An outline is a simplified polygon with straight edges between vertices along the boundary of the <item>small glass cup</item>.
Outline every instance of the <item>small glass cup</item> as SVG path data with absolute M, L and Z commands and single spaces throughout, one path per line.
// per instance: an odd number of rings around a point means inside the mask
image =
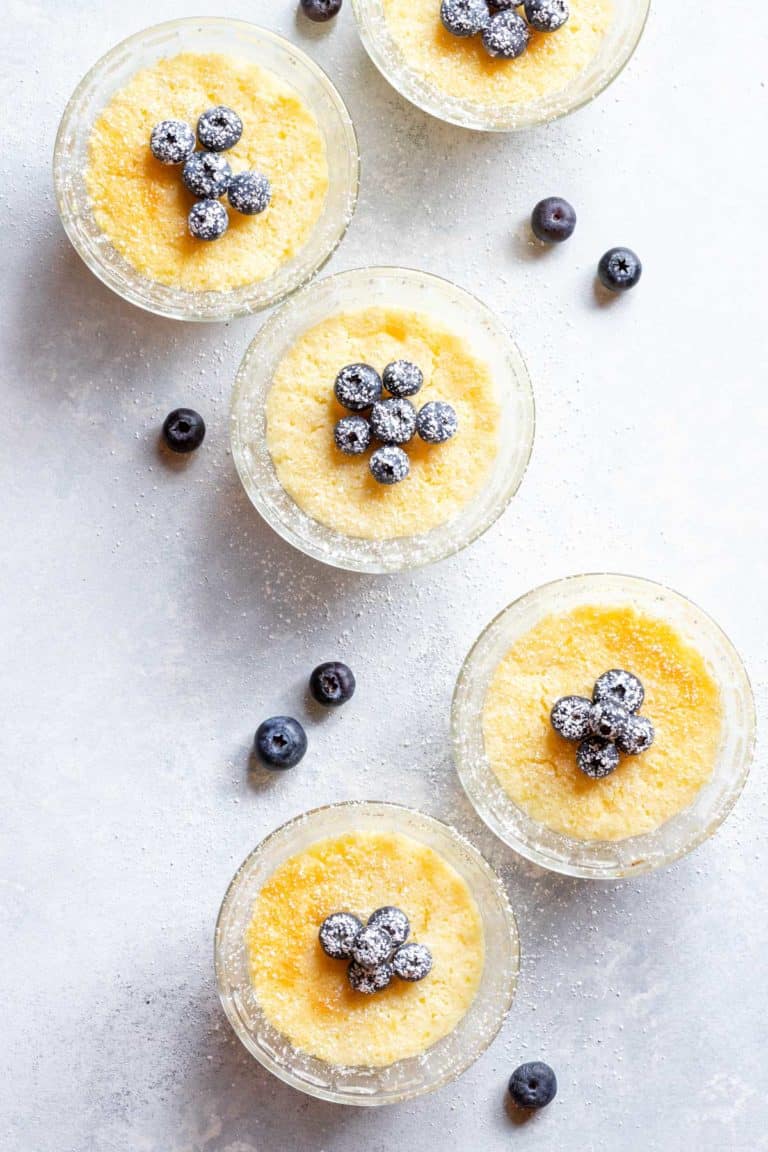
M 617 879 L 648 872 L 682 857 L 713 834 L 731 810 L 741 792 L 749 772 L 755 742 L 755 709 L 751 687 L 742 661 L 725 634 L 702 610 L 679 594 L 651 581 L 622 575 L 596 574 L 570 577 L 536 588 L 507 607 L 483 631 L 465 660 L 455 688 L 452 711 L 452 738 L 457 771 L 470 801 L 489 828 L 516 852 L 545 868 L 571 876 L 598 879 Z M 723 732 L 712 776 L 692 804 L 651 832 L 617 841 L 584 841 L 569 837 L 538 823 L 517 807 L 498 781 L 485 756 L 482 722 L 487 691 L 497 666 L 513 643 L 545 617 L 588 604 L 611 606 L 629 605 L 668 622 L 696 647 L 706 661 L 720 689 L 723 711 Z
M 278 534 L 311 557 L 340 568 L 371 573 L 396 572 L 432 563 L 459 551 L 485 532 L 504 510 L 521 483 L 532 449 L 535 419 L 532 387 L 522 356 L 500 319 L 475 297 L 447 281 L 423 272 L 399 268 L 376 267 L 339 273 L 310 285 L 289 301 L 264 324 L 247 351 L 238 371 L 232 400 L 231 439 L 233 455 L 243 486 L 255 507 Z M 501 407 L 500 450 L 482 490 L 452 520 L 420 535 L 383 540 L 348 537 L 316 521 L 299 507 L 280 484 L 266 441 L 266 399 L 278 364 L 303 332 L 338 312 L 359 310 L 362 301 L 367 306 L 395 307 L 430 313 L 471 344 L 475 352 L 491 366 Z
M 484 131 L 508 132 L 547 123 L 571 113 L 594 99 L 620 74 L 637 47 L 648 16 L 651 0 L 613 0 L 614 10 L 613 20 L 596 55 L 586 68 L 564 88 L 525 103 L 495 104 L 454 97 L 414 70 L 407 62 L 392 35 L 385 18 L 382 0 L 351 0 L 363 44 L 374 64 L 393 87 L 410 102 L 437 118 L 462 127 Z M 433 0 L 435 7 L 439 9 L 439 0 Z
M 243 21 L 213 18 L 171 20 L 136 34 L 117 45 L 92 67 L 77 87 L 64 112 L 55 143 L 53 173 L 59 214 L 69 239 L 90 270 L 124 299 L 160 316 L 191 321 L 218 321 L 252 313 L 276 304 L 313 276 L 328 260 L 344 236 L 356 207 L 359 179 L 358 145 L 350 116 L 331 80 L 307 55 L 278 35 Z M 306 244 L 268 279 L 228 291 L 188 291 L 159 283 L 140 273 L 117 251 L 95 221 L 85 183 L 88 143 L 94 121 L 116 90 L 122 88 L 137 71 L 155 64 L 158 60 L 183 52 L 220 52 L 241 57 L 269 70 L 291 85 L 314 114 L 326 141 L 329 185 L 323 212 Z
M 322 807 L 298 816 L 271 833 L 244 861 L 230 884 L 220 910 L 215 933 L 215 964 L 218 990 L 225 1013 L 241 1042 L 269 1071 L 293 1087 L 318 1098 L 337 1103 L 370 1106 L 401 1102 L 434 1090 L 455 1079 L 487 1049 L 498 1032 L 514 997 L 519 965 L 519 944 L 516 923 L 499 879 L 476 849 L 452 828 L 417 811 L 389 803 L 351 802 Z M 298 1050 L 264 1018 L 250 983 L 245 937 L 257 893 L 281 863 L 321 839 L 351 832 L 401 833 L 433 849 L 465 880 L 476 902 L 483 925 L 486 959 L 479 988 L 473 1003 L 454 1030 L 419 1056 L 404 1059 L 382 1068 L 334 1066 Z

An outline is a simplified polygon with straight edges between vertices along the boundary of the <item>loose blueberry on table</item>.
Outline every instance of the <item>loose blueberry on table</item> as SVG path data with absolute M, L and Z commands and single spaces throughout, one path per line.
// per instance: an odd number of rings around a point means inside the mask
M 617 247 L 611 249 L 604 254 L 598 265 L 598 277 L 603 287 L 612 292 L 625 292 L 636 286 L 642 276 L 642 264 L 639 258 L 632 250 L 622 247 Z
M 269 769 L 282 770 L 289 769 L 297 765 L 305 755 L 307 748 L 307 737 L 302 725 L 292 717 L 280 716 L 267 719 L 261 723 L 255 735 L 254 748 L 259 759 Z
M 545 198 L 536 204 L 531 216 L 531 227 L 534 234 L 541 242 L 549 244 L 560 243 L 570 238 L 574 231 L 577 221 L 575 211 L 569 202 L 562 198 L 557 196 Z
M 307 17 L 314 22 L 326 22 L 335 17 L 341 9 L 343 0 L 300 0 L 300 5 L 302 10 Z
M 332 959 L 348 961 L 347 978 L 352 989 L 368 996 L 386 988 L 395 976 L 406 982 L 417 982 L 429 976 L 433 963 L 431 952 L 425 945 L 413 942 L 406 943 L 411 930 L 408 918 L 400 908 L 389 905 L 375 910 L 369 917 L 366 924 L 350 912 L 336 912 L 327 917 L 320 926 L 318 935 L 321 948 Z
M 512 60 L 521 56 L 528 47 L 532 32 L 549 34 L 562 28 L 569 17 L 568 0 L 506 0 L 442 0 L 439 17 L 447 31 L 458 38 L 469 38 L 480 35 L 486 52 L 494 59 Z M 525 17 L 515 10 L 522 7 Z
M 204 420 L 196 411 L 189 408 L 178 408 L 169 413 L 164 422 L 162 431 L 164 442 L 169 449 L 177 453 L 184 454 L 194 451 L 202 444 L 206 431 Z
M 558 699 L 552 708 L 550 718 L 553 729 L 563 738 L 579 745 L 577 752 L 577 765 L 584 774 L 593 779 L 602 779 L 612 774 L 620 763 L 620 754 L 640 755 L 651 747 L 655 737 L 653 725 L 647 717 L 638 714 L 644 700 L 644 688 L 639 678 L 624 670 L 613 669 L 600 676 L 594 686 L 592 699 L 578 696 L 569 696 Z
M 337 707 L 349 701 L 354 694 L 356 687 L 356 682 L 353 672 L 346 664 L 336 661 L 330 661 L 318 665 L 311 674 L 309 684 L 310 690 L 313 697 L 317 702 L 326 707 Z
M 528 1110 L 538 1110 L 550 1104 L 557 1094 L 557 1082 L 555 1074 L 551 1067 L 542 1061 L 532 1061 L 521 1065 L 513 1072 L 508 1085 L 509 1095 L 517 1107 Z

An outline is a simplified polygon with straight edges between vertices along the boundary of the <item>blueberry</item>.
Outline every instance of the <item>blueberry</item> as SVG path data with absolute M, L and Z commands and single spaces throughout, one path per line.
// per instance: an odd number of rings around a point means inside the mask
M 407 454 L 398 446 L 386 445 L 375 451 L 371 457 L 369 463 L 370 472 L 376 481 L 385 485 L 391 485 L 401 482 L 410 474 L 410 463 Z
M 347 974 L 349 983 L 354 990 L 369 995 L 385 989 L 391 982 L 393 977 L 393 966 L 389 963 L 383 963 L 372 969 L 367 969 L 353 961 L 348 966 Z
M 404 359 L 399 359 L 392 362 L 385 367 L 382 377 L 384 387 L 393 397 L 408 397 L 417 393 L 423 385 L 423 373 L 418 366 Z
M 642 274 L 642 265 L 640 260 L 634 252 L 627 248 L 618 247 L 611 249 L 603 255 L 598 266 L 598 277 L 603 286 L 610 291 L 617 292 L 628 291 L 638 283 Z
M 197 124 L 197 136 L 202 147 L 208 151 L 220 152 L 230 149 L 240 140 L 243 130 L 243 123 L 238 114 L 228 107 L 221 105 L 207 110 L 200 117 Z
M 359 919 L 350 913 L 342 912 L 332 914 L 324 920 L 319 929 L 319 941 L 323 950 L 330 958 L 338 960 L 347 960 L 351 958 L 354 941 L 364 926 Z
M 342 8 L 342 0 L 300 0 L 302 10 L 307 17 L 314 22 L 325 22 L 336 16 Z
M 290 717 L 280 716 L 264 720 L 257 730 L 255 738 L 255 751 L 266 767 L 273 769 L 289 769 L 298 764 L 305 755 L 307 748 L 307 739 L 304 729 L 298 721 Z
M 198 152 L 190 156 L 183 167 L 182 176 L 184 184 L 193 195 L 205 199 L 217 199 L 224 195 L 227 190 L 232 174 L 229 163 L 221 156 L 211 152 Z
M 619 754 L 614 744 L 595 735 L 591 735 L 582 741 L 577 752 L 577 762 L 580 769 L 585 775 L 593 779 L 603 779 L 615 771 L 619 763 Z
M 246 171 L 233 176 L 229 183 L 227 194 L 230 205 L 238 212 L 248 215 L 255 215 L 264 212 L 269 205 L 271 198 L 271 186 L 267 177 L 262 174 L 251 171 Z
M 344 407 L 354 411 L 361 411 L 370 407 L 381 398 L 382 390 L 381 379 L 375 369 L 365 363 L 354 363 L 345 367 L 338 373 L 334 385 L 334 392 L 339 403 Z
M 195 150 L 195 136 L 189 125 L 182 121 L 174 120 L 164 120 L 153 127 L 150 139 L 150 148 L 153 155 L 157 160 L 166 165 L 177 165 L 183 163 Z
M 607 672 L 599 677 L 594 686 L 593 695 L 593 702 L 598 703 L 610 699 L 620 704 L 631 713 L 637 712 L 642 706 L 645 694 L 642 682 L 635 675 L 623 670 L 615 669 Z
M 650 720 L 643 716 L 630 715 L 626 724 L 618 736 L 616 741 L 618 749 L 625 754 L 638 755 L 648 750 L 651 746 L 655 738 L 655 730 Z
M 482 31 L 488 22 L 489 16 L 486 0 L 442 0 L 440 15 L 444 27 L 452 34 L 459 37 L 471 37 Z
M 328 707 L 339 706 L 349 701 L 355 693 L 356 681 L 353 673 L 347 665 L 340 662 L 332 661 L 323 663 L 316 667 L 311 674 L 309 682 L 310 690 L 313 697 L 318 703 Z
M 577 696 L 567 696 L 559 699 L 552 708 L 550 718 L 552 726 L 558 734 L 567 740 L 575 742 L 583 740 L 590 732 L 590 718 L 593 706 L 591 700 Z
M 417 431 L 422 440 L 431 444 L 440 444 L 452 438 L 458 430 L 458 419 L 454 408 L 449 404 L 443 401 L 432 401 L 423 406 L 418 413 L 417 420 Z
M 487 0 L 489 8 L 499 11 L 520 7 L 522 3 L 522 0 Z
M 402 980 L 414 982 L 424 979 L 432 969 L 433 960 L 430 950 L 424 945 L 416 943 L 409 943 L 400 947 L 395 954 L 392 962 L 395 974 Z
M 191 235 L 197 239 L 208 241 L 213 241 L 222 237 L 229 227 L 229 218 L 226 210 L 217 199 L 203 199 L 194 204 L 188 215 L 188 228 Z
M 560 243 L 568 239 L 573 234 L 576 224 L 576 214 L 569 202 L 559 197 L 547 197 L 536 204 L 531 216 L 531 225 L 534 235 L 541 241 L 545 243 Z
M 342 452 L 349 455 L 359 455 L 364 453 L 370 445 L 371 439 L 371 430 L 368 421 L 360 416 L 351 415 L 340 419 L 336 424 L 334 430 L 334 441 L 337 448 Z
M 569 17 L 569 8 L 566 0 L 525 0 L 525 15 L 531 27 L 540 32 L 552 32 L 562 27 L 567 21 Z
M 164 422 L 162 432 L 165 443 L 170 450 L 179 453 L 190 453 L 201 445 L 205 437 L 206 429 L 203 418 L 194 410 L 187 408 L 179 408 L 169 413 Z
M 554 1072 L 545 1062 L 535 1061 L 523 1064 L 514 1071 L 509 1081 L 508 1090 L 513 1101 L 520 1108 L 533 1110 L 545 1107 L 555 1098 L 557 1091 L 557 1080 Z
M 411 440 L 416 430 L 417 415 L 415 409 L 408 399 L 398 397 L 379 401 L 373 405 L 370 417 L 371 431 L 377 439 L 386 444 L 404 444 Z
M 489 55 L 495 58 L 510 59 L 517 58 L 525 52 L 530 39 L 530 33 L 526 21 L 511 8 L 497 13 L 490 18 L 483 32 L 483 44 Z
M 590 717 L 590 727 L 592 732 L 601 738 L 615 743 L 625 728 L 630 718 L 630 714 L 626 708 L 611 698 L 592 705 Z
M 372 926 L 366 926 L 358 934 L 353 944 L 352 951 L 352 957 L 356 964 L 370 971 L 389 961 L 394 949 L 389 934 L 382 929 Z
M 398 948 L 405 943 L 410 931 L 410 926 L 407 916 L 399 908 L 392 906 L 384 906 L 374 911 L 368 919 L 368 925 L 386 932 L 390 939 L 393 947 Z

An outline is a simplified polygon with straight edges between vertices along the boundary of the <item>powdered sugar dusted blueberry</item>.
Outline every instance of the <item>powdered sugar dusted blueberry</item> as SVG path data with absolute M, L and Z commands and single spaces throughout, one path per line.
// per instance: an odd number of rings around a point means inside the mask
M 338 450 L 348 455 L 361 455 L 367 450 L 371 442 L 371 430 L 368 422 L 363 416 L 352 415 L 341 418 L 336 424 L 334 430 L 334 441 Z
M 484 46 L 489 55 L 495 58 L 512 59 L 519 57 L 526 51 L 530 38 L 529 28 L 524 19 L 513 10 L 509 9 L 494 14 L 485 27 L 482 36 Z
M 390 485 L 398 483 L 406 479 L 410 471 L 410 463 L 407 454 L 399 447 L 392 445 L 385 445 L 374 452 L 369 461 L 370 473 L 379 484 Z
M 416 430 L 416 411 L 408 399 L 396 397 L 379 401 L 373 405 L 370 416 L 371 431 L 376 438 L 386 444 L 403 444 L 411 440 Z
M 400 979 L 411 982 L 419 981 L 425 978 L 432 969 L 433 961 L 431 952 L 425 945 L 417 943 L 408 943 L 399 948 L 394 957 L 392 963 L 395 973 Z
M 269 205 L 271 198 L 271 186 L 267 176 L 251 170 L 233 175 L 228 187 L 227 194 L 229 202 L 234 209 L 242 214 L 255 215 L 264 212 Z
M 337 375 L 334 386 L 334 392 L 340 404 L 353 411 L 361 411 L 369 408 L 382 397 L 382 381 L 375 369 L 365 363 L 355 363 L 345 366 Z
M 439 444 L 445 442 L 454 436 L 458 429 L 458 418 L 454 408 L 449 403 L 442 401 L 435 401 L 425 404 L 419 411 L 416 425 L 419 436 L 426 442 L 432 444 Z
M 558 30 L 566 23 L 569 17 L 569 8 L 566 0 L 525 0 L 525 15 L 531 27 L 540 32 L 550 32 Z
M 590 732 L 590 719 L 593 706 L 591 700 L 578 696 L 567 696 L 559 699 L 552 708 L 550 718 L 552 726 L 559 735 L 570 741 L 576 742 L 584 739 Z
M 591 711 L 589 720 L 591 731 L 598 737 L 616 743 L 631 717 L 628 710 L 614 699 L 608 698 L 593 705 Z
M 394 397 L 409 397 L 416 394 L 421 388 L 423 384 L 423 373 L 417 365 L 404 359 L 399 359 L 392 362 L 385 367 L 382 377 L 384 388 Z
M 229 220 L 226 210 L 217 199 L 204 199 L 194 204 L 188 215 L 188 225 L 189 231 L 197 240 L 212 241 L 219 239 L 227 231 Z
M 593 701 L 598 703 L 611 698 L 632 713 L 637 712 L 642 706 L 644 699 L 644 689 L 641 681 L 633 674 L 623 670 L 613 669 L 600 676 L 594 684 Z
M 372 969 L 368 969 L 353 961 L 348 966 L 347 975 L 350 986 L 356 991 L 368 995 L 381 991 L 391 983 L 394 974 L 392 965 L 388 963 L 383 963 Z
M 230 108 L 220 105 L 207 110 L 200 116 L 197 126 L 197 133 L 199 141 L 203 148 L 210 151 L 219 152 L 232 148 L 240 140 L 243 130 L 243 123 L 238 114 Z
M 655 738 L 655 731 L 652 723 L 647 717 L 636 715 L 630 715 L 624 727 L 617 738 L 617 747 L 621 752 L 632 755 L 642 754 L 650 748 Z
M 184 166 L 182 173 L 183 182 L 189 191 L 195 196 L 206 199 L 217 199 L 224 195 L 227 190 L 232 174 L 229 163 L 222 156 L 209 152 L 198 152 L 189 157 Z
M 195 151 L 195 136 L 193 131 L 187 123 L 177 120 L 165 120 L 154 126 L 150 138 L 150 148 L 153 155 L 157 160 L 166 165 L 177 165 L 182 163 Z
M 488 22 L 489 18 L 489 12 L 486 0 L 442 0 L 440 13 L 443 26 L 453 35 L 459 37 L 471 37 L 481 32 Z
M 322 949 L 330 958 L 340 960 L 350 959 L 355 940 L 364 927 L 361 921 L 351 913 L 342 912 L 332 914 L 324 920 L 319 929 L 319 939 Z
M 619 763 L 619 754 L 615 745 L 596 736 L 592 735 L 583 740 L 577 751 L 577 761 L 579 769 L 587 776 L 593 779 L 603 779 L 615 771 Z
M 352 949 L 352 957 L 355 963 L 368 970 L 372 970 L 389 961 L 393 951 L 393 945 L 388 933 L 382 929 L 375 926 L 368 925 L 359 932 L 354 941 Z
M 410 931 L 410 924 L 408 918 L 402 910 L 393 906 L 385 906 L 374 911 L 368 920 L 368 926 L 375 927 L 387 933 L 394 947 L 399 947 L 405 943 Z

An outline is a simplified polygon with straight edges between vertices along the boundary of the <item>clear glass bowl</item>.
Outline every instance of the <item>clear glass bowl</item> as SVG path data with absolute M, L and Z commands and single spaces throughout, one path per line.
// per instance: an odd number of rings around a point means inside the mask
M 382 0 L 351 0 L 363 44 L 374 64 L 393 87 L 410 102 L 430 114 L 447 122 L 475 130 L 505 132 L 527 128 L 552 121 L 575 111 L 599 95 L 620 73 L 631 57 L 641 37 L 650 7 L 650 0 L 614 0 L 614 17 L 598 53 L 587 67 L 566 87 L 525 103 L 509 104 L 492 104 L 454 97 L 431 82 L 407 63 L 385 20 Z M 440 0 L 432 0 L 438 9 Z
M 475 809 L 491 830 L 521 855 L 550 870 L 583 878 L 616 879 L 651 871 L 685 855 L 715 832 L 735 803 L 748 776 L 755 741 L 755 710 L 751 687 L 741 659 L 724 633 L 701 609 L 677 593 L 647 580 L 621 575 L 597 574 L 571 577 L 547 584 L 525 595 L 502 611 L 485 629 L 467 657 L 457 681 L 452 707 L 452 738 L 457 769 L 464 788 Z M 724 712 L 723 733 L 712 777 L 689 806 L 652 832 L 618 841 L 583 841 L 563 835 L 537 823 L 517 807 L 501 786 L 487 761 L 484 749 L 482 718 L 487 691 L 497 665 L 513 643 L 548 615 L 569 611 L 583 604 L 614 606 L 629 605 L 670 623 L 703 654 L 720 689 Z
M 89 71 L 72 95 L 61 121 L 54 150 L 54 183 L 60 218 L 71 242 L 93 273 L 126 300 L 161 316 L 192 321 L 217 321 L 252 313 L 275 304 L 313 276 L 327 261 L 344 236 L 355 209 L 359 180 L 359 157 L 356 137 L 349 113 L 331 81 L 313 61 L 293 45 L 273 33 L 243 21 L 209 18 L 176 20 L 147 29 L 118 44 Z M 325 138 L 330 182 L 323 212 L 306 245 L 270 278 L 232 291 L 186 291 L 158 283 L 141 274 L 116 250 L 95 222 L 85 184 L 88 142 L 93 123 L 114 92 L 124 86 L 137 70 L 154 65 L 158 60 L 185 51 L 220 52 L 238 56 L 270 70 L 292 86 L 314 114 Z
M 297 294 L 264 324 L 246 353 L 238 372 L 232 401 L 231 436 L 233 456 L 244 487 L 253 504 L 277 533 L 308 555 L 340 568 L 373 573 L 395 572 L 432 563 L 460 550 L 486 531 L 499 516 L 520 486 L 531 453 L 534 433 L 534 403 L 530 380 L 522 356 L 500 319 L 475 297 L 445 280 L 426 273 L 399 268 L 376 267 L 345 272 L 318 281 Z M 345 536 L 316 521 L 299 507 L 280 484 L 266 441 L 266 400 L 277 365 L 303 332 L 340 311 L 353 311 L 363 306 L 395 307 L 428 313 L 471 343 L 474 351 L 492 367 L 501 406 L 500 450 L 484 487 L 456 518 L 421 535 L 383 540 L 370 540 Z
M 449 826 L 416 811 L 390 803 L 354 802 L 321 807 L 295 818 L 268 836 L 241 865 L 227 890 L 216 925 L 215 962 L 218 990 L 224 1010 L 242 1044 L 273 1074 L 306 1094 L 337 1103 L 372 1106 L 403 1101 L 433 1090 L 455 1079 L 487 1049 L 499 1030 L 514 996 L 519 965 L 519 945 L 516 923 L 499 879 L 475 848 Z M 334 1066 L 299 1051 L 264 1018 L 250 984 L 245 939 L 254 900 L 265 882 L 282 862 L 319 840 L 352 831 L 391 832 L 405 835 L 436 850 L 465 880 L 476 902 L 482 921 L 485 939 L 486 961 L 477 997 L 454 1031 L 417 1057 L 407 1058 L 384 1068 Z

